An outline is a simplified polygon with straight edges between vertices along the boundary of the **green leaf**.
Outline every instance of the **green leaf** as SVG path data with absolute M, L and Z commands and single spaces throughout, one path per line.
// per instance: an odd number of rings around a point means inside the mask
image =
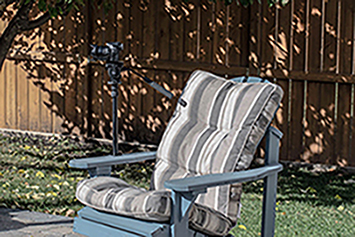
M 45 1 L 46 0 L 39 0 L 38 5 L 38 9 L 43 12 L 47 10 L 47 5 Z
M 56 8 L 49 6 L 48 7 L 48 11 L 51 17 L 57 17 L 58 16 L 58 12 Z

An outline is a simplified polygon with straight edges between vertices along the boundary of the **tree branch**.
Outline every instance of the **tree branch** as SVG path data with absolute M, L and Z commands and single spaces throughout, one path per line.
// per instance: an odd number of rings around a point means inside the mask
M 32 30 L 46 23 L 50 18 L 50 14 L 47 12 L 41 16 L 34 20 L 30 21 L 25 25 L 21 27 L 21 30 L 24 31 Z
M 2 67 L 8 51 L 11 46 L 12 43 L 17 34 L 21 31 L 21 27 L 22 23 L 28 21 L 28 14 L 32 7 L 32 2 L 31 2 L 27 4 L 22 4 L 19 9 L 9 23 L 0 37 L 0 70 L 0 72 Z

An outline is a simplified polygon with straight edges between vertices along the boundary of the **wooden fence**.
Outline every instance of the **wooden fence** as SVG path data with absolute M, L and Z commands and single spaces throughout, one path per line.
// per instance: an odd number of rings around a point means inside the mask
M 28 130 L 110 138 L 111 125 L 111 101 L 106 72 L 101 64 L 87 63 L 88 43 L 102 44 L 106 42 L 121 41 L 126 45 L 123 55 L 127 64 L 164 86 L 178 96 L 189 74 L 198 67 L 227 77 L 247 74 L 263 76 L 282 86 L 285 94 L 274 124 L 285 133 L 281 146 L 281 159 L 355 166 L 354 111 L 355 56 L 355 5 L 352 0 L 293 0 L 285 7 L 269 7 L 265 4 L 255 4 L 247 9 L 236 5 L 226 6 L 220 1 L 214 3 L 207 0 L 191 0 L 187 2 L 179 0 L 126 1 L 117 1 L 108 14 L 89 2 L 81 11 L 74 11 L 62 19 L 55 19 L 39 29 L 18 37 L 0 74 L 0 123 L 0 127 Z M 133 75 L 126 73 L 120 86 L 119 113 L 121 135 L 124 139 L 155 143 L 159 141 L 176 102 L 165 99 Z M 7 22 L 0 22 L 0 33 L 6 26 Z

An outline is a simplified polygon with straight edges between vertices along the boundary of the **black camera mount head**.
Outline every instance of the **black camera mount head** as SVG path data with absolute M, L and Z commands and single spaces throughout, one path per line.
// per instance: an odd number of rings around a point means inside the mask
M 88 59 L 91 61 L 105 61 L 105 67 L 107 70 L 111 80 L 110 84 L 120 83 L 121 73 L 123 66 L 123 62 L 119 60 L 119 54 L 123 49 L 123 44 L 119 42 L 114 42 L 112 43 L 106 43 L 106 45 L 100 45 L 102 46 L 94 45 L 90 45 L 91 47 L 90 55 L 92 57 Z

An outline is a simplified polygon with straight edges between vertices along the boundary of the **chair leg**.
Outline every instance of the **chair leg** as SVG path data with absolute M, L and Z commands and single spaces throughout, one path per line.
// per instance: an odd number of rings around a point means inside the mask
M 276 174 L 268 176 L 264 180 L 264 189 L 263 200 L 262 221 L 261 236 L 266 237 L 270 237 L 274 236 L 275 220 L 275 207 L 276 203 L 277 181 L 277 174 Z
M 263 200 L 262 221 L 261 236 L 266 237 L 274 237 L 275 219 L 275 210 L 276 200 L 277 184 L 277 180 L 278 174 L 273 174 L 264 178 L 264 189 Z M 273 165 L 278 164 L 279 154 L 279 143 L 282 136 L 282 133 L 273 127 L 269 127 L 268 131 L 266 135 L 266 148 L 265 161 L 265 165 Z
M 188 226 L 188 217 L 189 219 L 188 213 L 194 200 L 195 200 L 197 195 L 187 195 L 185 196 L 180 193 L 172 191 L 172 204 L 173 202 L 171 221 L 171 231 L 172 237 L 178 237 L 183 236 L 188 237 L 193 236 L 193 231 L 190 230 Z

